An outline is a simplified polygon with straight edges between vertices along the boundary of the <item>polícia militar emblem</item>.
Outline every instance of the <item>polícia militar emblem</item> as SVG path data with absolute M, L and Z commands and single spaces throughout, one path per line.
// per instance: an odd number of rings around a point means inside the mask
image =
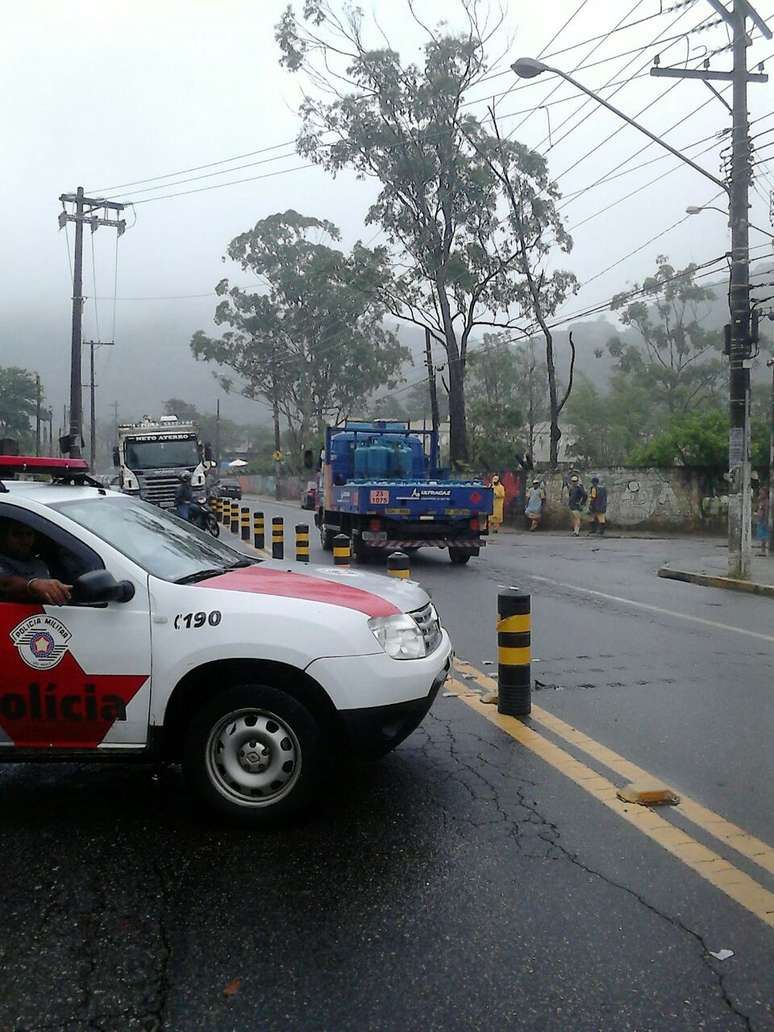
M 24 662 L 33 669 L 46 670 L 55 667 L 61 660 L 67 651 L 71 633 L 60 620 L 44 613 L 29 617 L 17 625 L 10 633 L 10 637 Z

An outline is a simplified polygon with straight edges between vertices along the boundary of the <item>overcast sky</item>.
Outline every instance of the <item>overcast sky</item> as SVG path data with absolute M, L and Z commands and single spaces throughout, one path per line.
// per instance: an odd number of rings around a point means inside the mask
M 290 142 L 290 146 L 233 161 L 233 167 L 285 155 L 282 159 L 174 187 L 169 185 L 213 169 L 160 179 L 161 190 L 129 194 L 149 184 L 121 187 L 118 199 L 137 202 L 127 213 L 130 228 L 119 243 L 116 353 L 100 355 L 101 406 L 126 396 L 132 409 L 145 382 L 150 406 L 157 405 L 177 370 L 188 364 L 187 343 L 193 329 L 209 326 L 216 299 L 206 296 L 225 273 L 244 283 L 246 276 L 220 260 L 229 239 L 261 218 L 288 207 L 332 220 L 342 228 L 345 245 L 375 237 L 363 220 L 377 187 L 345 173 L 334 180 L 317 168 L 284 172 L 303 161 L 290 152 L 298 127 L 299 80 L 280 68 L 273 30 L 285 0 L 136 0 L 132 3 L 33 0 L 4 7 L 0 53 L 5 201 L 0 244 L 3 268 L 0 361 L 38 369 L 58 412 L 64 399 L 69 357 L 70 288 L 65 233 L 57 230 L 58 196 L 81 185 L 93 192 Z M 657 253 L 667 253 L 676 265 L 713 258 L 727 250 L 727 221 L 716 211 L 692 217 L 602 275 L 598 274 L 683 217 L 686 205 L 706 203 L 718 189 L 685 166 L 615 207 L 614 202 L 677 163 L 669 156 L 570 200 L 565 210 L 575 241 L 574 253 L 560 261 L 588 285 L 563 310 L 568 313 L 590 307 L 651 272 Z M 576 9 L 582 8 L 548 49 L 552 54 L 612 29 L 618 21 L 648 20 L 606 39 L 553 57 L 554 64 L 569 70 L 663 39 L 662 64 L 693 61 L 728 42 L 724 27 L 713 27 L 667 43 L 667 39 L 715 17 L 707 0 L 651 18 L 674 0 L 560 0 L 541 4 L 504 0 L 508 12 L 501 46 L 512 36 L 511 57 L 539 54 Z M 506 74 L 487 84 L 493 93 L 513 89 L 500 103 L 503 126 L 547 154 L 552 172 L 568 199 L 649 143 L 628 126 L 605 142 L 621 122 L 591 104 L 561 129 L 560 122 L 580 106 L 572 87 L 539 79 L 526 84 Z M 644 74 L 619 90 L 612 101 L 633 116 L 656 100 L 640 119 L 660 134 L 701 104 L 706 105 L 666 137 L 682 149 L 729 126 L 729 115 L 702 83 L 652 79 Z M 97 337 L 94 296 L 113 298 L 116 233 L 101 228 L 95 237 L 96 292 L 92 279 L 91 238 L 86 237 L 84 337 Z M 362 2 L 406 60 L 419 58 L 424 35 L 408 16 L 405 0 Z M 593 89 L 647 70 L 656 47 L 577 71 L 577 77 Z M 426 23 L 461 24 L 455 0 L 415 0 L 415 9 Z M 750 118 L 763 118 L 774 110 L 772 84 L 750 86 Z M 193 400 L 211 410 L 217 392 L 207 369 L 185 374 L 202 394 Z M 247 183 L 145 203 L 147 198 L 272 172 L 281 174 Z M 772 173 L 752 196 L 751 221 L 766 228 Z M 113 301 L 103 300 L 97 310 L 103 340 L 113 335 Z M 717 175 L 722 143 L 696 160 Z M 774 43 L 755 41 L 750 62 L 774 55 Z M 482 86 L 469 99 L 482 115 L 488 98 Z M 662 156 L 652 145 L 624 168 Z M 156 342 L 155 370 L 138 341 Z M 727 51 L 712 58 L 712 68 L 731 67 Z M 237 418 L 249 418 L 250 403 L 231 406 Z M 757 5 L 764 16 L 774 15 L 772 0 Z M 563 133 L 590 111 L 592 115 L 566 138 Z M 522 113 L 549 101 L 521 126 Z M 774 117 L 752 130 L 774 129 Z M 754 233 L 750 243 L 766 244 L 766 237 Z M 607 206 L 610 211 L 577 225 Z M 710 143 L 688 149 L 693 157 Z M 758 145 L 774 142 L 774 131 Z

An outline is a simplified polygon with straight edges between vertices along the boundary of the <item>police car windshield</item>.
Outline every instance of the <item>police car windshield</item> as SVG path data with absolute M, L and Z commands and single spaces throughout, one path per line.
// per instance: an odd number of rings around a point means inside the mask
M 183 578 L 190 579 L 199 572 L 225 569 L 248 561 L 244 555 L 164 510 L 145 502 L 123 496 L 106 496 L 97 498 L 62 502 L 52 507 L 99 537 L 153 575 L 166 580 L 177 581 Z

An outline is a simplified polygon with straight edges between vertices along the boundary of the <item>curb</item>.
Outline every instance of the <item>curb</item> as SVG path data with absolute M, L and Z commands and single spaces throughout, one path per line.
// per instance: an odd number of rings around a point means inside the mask
M 740 592 L 774 598 L 774 585 L 764 584 L 752 581 L 747 581 L 716 575 L 681 569 L 665 565 L 658 569 L 658 577 Z

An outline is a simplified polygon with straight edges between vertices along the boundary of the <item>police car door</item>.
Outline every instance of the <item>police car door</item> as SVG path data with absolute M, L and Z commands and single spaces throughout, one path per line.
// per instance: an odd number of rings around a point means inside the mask
M 30 750 L 130 750 L 144 747 L 147 741 L 150 697 L 150 630 L 147 576 L 129 561 L 109 548 L 90 547 L 47 519 L 24 508 L 5 502 L 0 503 L 0 518 L 9 518 L 33 527 L 54 557 L 49 563 L 52 575 L 67 581 L 80 571 L 105 568 L 118 580 L 129 579 L 136 590 L 130 602 L 60 606 L 0 600 L 0 747 Z M 64 564 L 64 569 L 57 568 L 57 555 Z

